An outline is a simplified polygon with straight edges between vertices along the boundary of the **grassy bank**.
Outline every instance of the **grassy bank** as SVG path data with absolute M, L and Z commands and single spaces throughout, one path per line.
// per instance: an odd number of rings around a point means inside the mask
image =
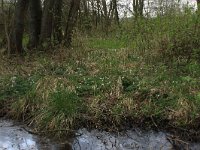
M 195 27 L 196 23 L 196 15 L 179 16 L 169 24 L 169 18 L 160 18 L 149 20 L 142 19 L 134 24 L 134 27 L 131 27 L 132 22 L 124 24 L 121 28 L 126 28 L 131 30 L 116 31 L 111 37 L 104 38 L 76 36 L 73 49 L 68 50 L 57 47 L 53 53 L 49 53 L 27 54 L 23 60 L 10 60 L 3 56 L 0 60 L 0 112 L 17 119 L 21 119 L 29 125 L 33 125 L 36 131 L 61 136 L 73 130 L 83 126 L 115 131 L 126 126 L 139 125 L 145 127 L 155 127 L 157 128 L 169 126 L 186 130 L 190 128 L 198 131 L 200 124 L 200 65 L 198 61 L 199 56 L 199 29 Z

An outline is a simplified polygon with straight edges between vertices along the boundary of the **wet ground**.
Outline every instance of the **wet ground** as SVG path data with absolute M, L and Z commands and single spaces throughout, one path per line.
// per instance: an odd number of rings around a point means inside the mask
M 113 134 L 106 132 L 101 132 L 96 130 L 89 131 L 85 129 L 78 130 L 76 134 L 77 136 L 73 139 L 71 143 L 68 143 L 69 139 L 65 139 L 67 144 L 60 144 L 52 141 L 45 138 L 39 137 L 30 133 L 24 126 L 19 124 L 12 121 L 4 120 L 0 120 L 0 150 L 71 150 L 69 149 L 78 150 L 136 150 L 162 150 L 181 149 L 185 149 L 200 150 L 200 143 L 189 143 L 182 141 L 178 139 L 173 139 L 169 134 L 162 132 L 157 132 L 151 131 L 147 132 L 143 132 L 140 130 L 134 130 L 126 131 L 125 133 Z
M 179 139 L 175 139 L 169 134 L 162 132 L 155 132 L 153 131 L 143 132 L 140 130 L 134 130 L 126 131 L 125 133 L 113 134 L 106 132 L 100 132 L 96 130 L 90 131 L 90 132 L 85 129 L 83 129 L 76 132 L 82 136 L 77 136 L 73 143 L 73 149 L 78 150 L 83 150 L 81 149 L 88 150 L 170 150 L 175 149 L 179 150 L 183 149 L 200 150 L 200 143 L 190 143 L 183 141 Z
M 36 136 L 31 134 L 27 131 L 25 129 L 21 124 L 17 124 L 11 121 L 5 120 L 0 120 L 0 150 L 40 150 L 50 149 L 54 150 L 55 149 L 55 145 L 53 144 L 49 144 L 51 143 L 50 140 L 44 138 L 40 138 Z

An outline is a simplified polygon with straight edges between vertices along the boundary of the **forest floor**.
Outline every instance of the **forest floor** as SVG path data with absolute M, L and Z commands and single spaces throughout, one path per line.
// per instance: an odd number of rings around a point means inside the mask
M 184 65 L 176 64 L 168 65 L 158 62 L 150 63 L 130 48 L 125 48 L 120 42 L 109 39 L 87 39 L 86 43 L 82 45 L 68 50 L 58 47 L 52 53 L 43 52 L 36 54 L 28 54 L 22 59 L 14 58 L 10 59 L 1 55 L 0 62 L 0 114 L 22 120 L 29 125 L 34 127 L 35 131 L 46 133 L 58 136 L 62 136 L 81 127 L 104 129 L 108 131 L 117 131 L 137 126 L 145 128 L 164 129 L 181 133 L 185 136 L 195 139 L 200 139 L 200 73 L 200 68 L 199 64 L 194 62 Z

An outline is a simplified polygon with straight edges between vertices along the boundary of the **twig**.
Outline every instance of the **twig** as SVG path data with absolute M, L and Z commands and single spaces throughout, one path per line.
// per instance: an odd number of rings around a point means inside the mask
M 150 117 L 155 127 L 158 128 L 158 126 L 155 122 L 152 116 Z
M 172 135 L 170 135 L 166 138 L 176 141 L 189 145 L 189 143 L 180 139 L 179 138 Z
M 184 150 L 186 147 L 186 150 L 189 150 L 189 143 L 180 139 L 177 137 L 171 135 L 167 137 L 167 139 L 174 147 L 181 148 L 182 147 L 183 148 L 184 146 Z

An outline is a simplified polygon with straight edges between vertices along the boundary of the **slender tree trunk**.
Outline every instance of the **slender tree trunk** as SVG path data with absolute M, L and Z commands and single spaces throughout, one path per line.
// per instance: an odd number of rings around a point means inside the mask
M 139 0 L 139 15 L 142 16 L 143 16 L 144 3 L 144 0 Z
M 80 10 L 83 10 L 79 13 L 81 14 L 81 18 L 80 18 L 82 22 L 81 26 L 82 30 L 84 30 L 88 31 L 89 30 L 88 26 L 90 21 L 90 10 L 88 2 L 88 0 L 82 0 L 80 4 Z
M 97 24 L 100 24 L 101 17 L 100 12 L 100 0 L 97 0 Z
M 39 0 L 30 0 L 29 5 L 29 20 L 30 18 L 29 25 L 29 42 L 28 46 L 29 48 L 33 48 L 37 47 L 38 43 L 39 43 L 39 39 L 41 28 L 41 24 L 42 10 L 41 1 Z
M 103 11 L 105 16 L 108 16 L 107 6 L 106 1 L 107 0 L 102 0 Z
M 110 6 L 108 14 L 108 17 L 111 18 L 113 17 L 113 8 L 114 8 L 113 4 L 113 0 L 110 1 Z
M 143 16 L 144 2 L 144 0 L 133 0 L 133 11 L 136 19 L 138 16 Z
M 92 17 L 92 23 L 96 28 L 97 26 L 97 13 L 95 9 L 94 2 L 95 1 L 91 1 Z
M 117 5 L 117 0 L 113 0 L 113 8 L 115 12 L 114 11 L 115 15 L 115 20 L 118 25 L 119 25 L 119 15 Z
M 138 0 L 133 0 L 133 11 L 136 18 L 138 14 L 137 7 L 138 9 Z
M 103 27 L 105 30 L 106 34 L 108 34 L 108 28 L 110 25 L 109 15 L 108 17 L 109 13 L 107 9 L 107 5 L 106 0 L 102 0 L 103 14 L 105 22 Z
M 4 30 L 5 38 L 3 34 L 2 41 L 0 41 L 0 48 L 6 45 L 4 45 L 7 41 L 7 49 L 9 53 L 10 51 L 10 44 L 9 43 L 10 41 L 8 29 L 8 23 L 7 25 L 8 21 L 6 18 L 6 14 L 4 13 L 6 13 L 4 7 L 4 0 L 1 0 L 1 9 L 0 13 L 3 24 L 2 22 L 1 27 L 4 27 Z
M 54 5 L 57 0 L 45 0 L 44 2 L 44 6 L 42 19 L 41 30 L 41 34 L 40 38 L 42 39 L 40 39 L 41 43 L 45 42 L 49 42 L 51 41 L 53 26 L 53 11 Z
M 196 11 L 200 12 L 200 0 L 197 0 L 197 5 L 198 9 L 197 7 L 198 10 Z
M 55 2 L 54 11 L 54 18 L 53 22 L 54 28 L 54 40 L 59 43 L 61 43 L 63 38 L 62 31 L 62 10 L 63 0 L 58 0 Z
M 73 30 L 77 20 L 78 12 L 80 5 L 80 0 L 71 0 L 70 8 L 68 18 L 67 24 L 65 32 L 65 46 L 70 47 L 71 45 L 72 40 L 72 36 Z
M 29 1 L 27 0 L 18 0 L 16 4 L 14 20 L 13 21 L 12 29 L 10 39 L 10 53 L 13 54 L 22 54 L 23 52 L 22 42 L 24 29 L 24 20 L 26 12 L 27 12 L 28 4 Z
M 83 4 L 84 13 L 87 18 L 89 14 L 88 4 L 87 6 L 87 0 L 82 0 Z

